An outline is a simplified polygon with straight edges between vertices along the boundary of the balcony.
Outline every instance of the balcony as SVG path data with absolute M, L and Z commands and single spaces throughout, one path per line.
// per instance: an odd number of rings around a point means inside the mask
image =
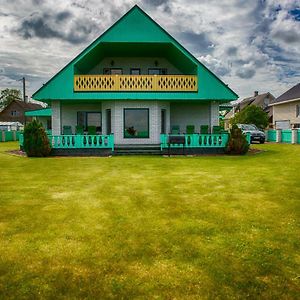
M 198 92 L 198 78 L 194 75 L 74 75 L 74 91 L 77 92 Z

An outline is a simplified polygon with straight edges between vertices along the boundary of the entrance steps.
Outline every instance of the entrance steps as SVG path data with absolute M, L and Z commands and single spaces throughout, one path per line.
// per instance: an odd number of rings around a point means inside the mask
M 157 145 L 153 145 L 145 144 L 147 145 L 141 144 L 143 145 L 139 145 L 133 144 L 135 145 L 128 144 L 130 145 L 115 145 L 114 151 L 113 155 L 160 155 L 162 154 L 161 149 L 159 144 Z

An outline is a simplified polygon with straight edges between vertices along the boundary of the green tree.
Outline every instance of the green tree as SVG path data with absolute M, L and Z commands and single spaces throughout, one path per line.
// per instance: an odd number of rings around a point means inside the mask
M 226 152 L 227 154 L 231 154 L 242 155 L 247 153 L 249 149 L 249 145 L 247 141 L 246 136 L 243 134 L 241 129 L 237 127 L 238 126 L 234 124 L 231 129 L 229 139 L 226 148 Z
M 24 142 L 23 146 L 26 153 L 28 157 L 44 157 L 49 155 L 51 150 L 49 140 L 45 131 L 42 125 L 42 124 L 35 120 L 33 120 L 33 121 L 27 124 L 24 129 Z
M 263 129 L 267 127 L 269 123 L 269 118 L 267 113 L 263 111 L 263 109 L 257 106 L 253 105 L 252 106 L 248 106 L 240 112 L 236 113 L 235 117 L 231 119 L 231 124 L 240 124 L 238 123 L 245 124 L 254 124 L 259 128 Z
M 14 100 L 20 100 L 21 98 L 21 91 L 17 89 L 12 89 L 6 88 L 0 92 L 0 108 L 4 108 L 5 107 L 9 104 Z

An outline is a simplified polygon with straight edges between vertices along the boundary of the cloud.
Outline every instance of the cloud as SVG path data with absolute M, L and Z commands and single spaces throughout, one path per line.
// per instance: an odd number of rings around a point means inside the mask
M 249 79 L 253 77 L 254 76 L 256 72 L 254 68 L 248 67 L 244 67 L 240 69 L 239 68 L 236 72 L 236 75 L 243 79 Z
M 197 54 L 200 53 L 200 54 L 204 54 L 211 53 L 213 50 L 214 45 L 207 34 L 204 32 L 196 33 L 192 31 L 188 31 L 180 33 L 179 37 L 182 42 L 182 44 L 191 49 L 191 51 Z
M 44 39 L 52 39 L 54 38 L 66 41 L 72 44 L 78 44 L 86 41 L 95 28 L 95 24 L 91 21 L 86 19 L 80 20 L 73 19 L 73 14 L 69 11 L 63 11 L 58 13 L 52 12 L 36 12 L 22 20 L 21 24 L 15 29 L 16 33 L 25 39 L 37 38 Z

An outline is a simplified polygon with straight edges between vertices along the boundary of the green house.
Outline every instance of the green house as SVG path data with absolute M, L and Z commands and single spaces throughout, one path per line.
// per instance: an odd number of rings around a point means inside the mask
M 51 143 L 52 147 L 70 153 L 72 149 L 95 149 L 115 151 L 124 148 L 137 149 L 143 147 L 151 147 L 163 150 L 169 147 L 175 149 L 184 147 L 196 151 L 205 148 L 215 149 L 224 148 L 227 136 L 216 129 L 219 124 L 219 104 L 237 99 L 237 94 L 233 91 L 201 63 L 166 31 L 137 6 L 135 6 L 76 57 L 33 95 L 34 99 L 48 103 L 52 110 L 52 128 Z

